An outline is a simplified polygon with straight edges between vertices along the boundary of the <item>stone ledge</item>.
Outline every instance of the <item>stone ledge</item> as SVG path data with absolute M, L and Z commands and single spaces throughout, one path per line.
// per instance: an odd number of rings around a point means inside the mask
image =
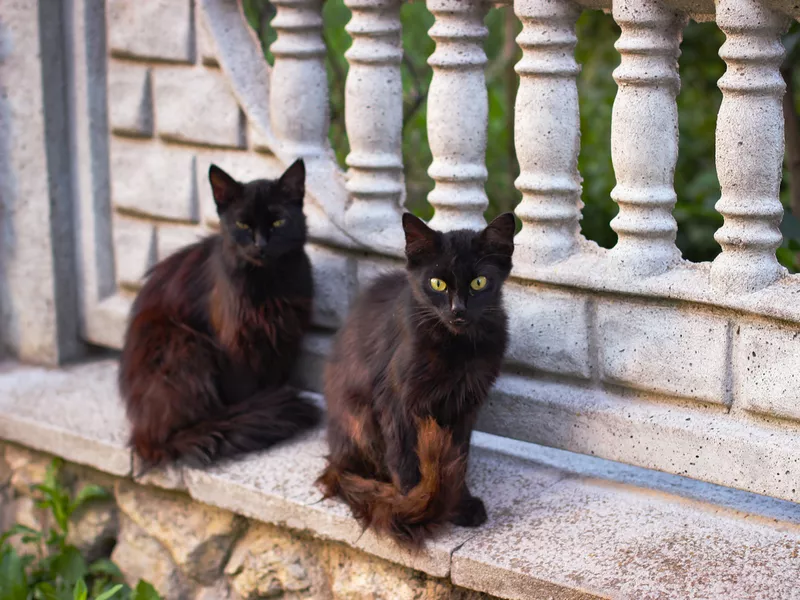
M 126 476 L 131 474 L 130 452 L 127 446 L 127 425 L 123 408 L 117 396 L 116 361 L 99 361 L 60 369 L 51 369 L 29 366 L 19 366 L 13 363 L 0 364 L 0 438 L 59 456 L 69 461 L 87 465 L 115 475 Z
M 322 500 L 312 484 L 324 461 L 325 445 L 320 431 L 271 450 L 204 471 L 184 468 L 177 483 L 174 477 L 163 485 L 185 488 L 194 499 L 272 524 L 305 531 L 320 538 L 340 541 L 364 551 L 438 577 L 450 577 L 454 584 L 506 598 L 705 598 L 800 597 L 790 573 L 796 572 L 800 543 L 800 511 L 796 504 L 598 459 L 476 433 L 470 478 L 474 491 L 486 500 L 490 521 L 478 530 L 454 528 L 430 544 L 426 552 L 413 556 L 368 533 L 363 534 L 341 503 Z M 117 475 L 131 475 L 130 452 L 125 448 L 126 428 L 124 413 L 116 395 L 116 361 L 106 360 L 53 370 L 6 363 L 0 366 L 0 437 Z M 158 476 L 149 481 L 159 486 Z

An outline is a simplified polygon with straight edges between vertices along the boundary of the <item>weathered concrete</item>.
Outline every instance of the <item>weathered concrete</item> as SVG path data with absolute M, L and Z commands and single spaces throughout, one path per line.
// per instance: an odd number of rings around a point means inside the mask
M 72 202 L 70 185 L 69 122 L 64 102 L 65 78 L 64 37 L 62 29 L 62 3 L 57 0 L 46 0 L 41 2 L 12 2 L 3 5 L 0 35 L 0 347 L 27 361 L 52 365 L 76 356 L 83 350 L 78 335 L 74 255 L 71 221 Z
M 116 361 L 101 361 L 57 370 L 20 366 L 5 374 L 0 368 L 0 438 L 12 441 L 117 475 L 129 475 L 131 466 L 130 452 L 127 447 L 128 429 L 122 405 L 117 394 Z
M 521 286 L 511 282 L 504 289 L 504 298 L 507 305 L 515 307 L 511 312 L 509 321 L 510 343 L 506 356 L 508 360 L 538 370 L 589 379 L 591 372 L 589 349 L 590 332 L 589 313 L 589 302 L 588 297 L 534 286 Z
M 785 572 L 798 573 L 797 558 L 800 553 L 800 529 L 768 526 L 757 519 L 751 522 L 724 510 L 707 509 L 671 498 L 647 496 L 630 489 L 603 486 L 589 480 L 566 479 L 536 497 L 535 502 L 516 502 L 514 496 L 506 496 L 508 519 L 489 528 L 454 552 L 452 580 L 458 585 L 491 592 L 505 598 L 524 599 L 541 596 L 554 598 L 605 597 L 646 599 L 665 598 L 800 598 L 794 579 L 785 577 Z M 527 483 L 523 474 L 518 489 L 524 489 Z
M 192 16 L 192 0 L 155 0 L 142 4 L 129 2 L 125 0 L 108 0 L 109 45 L 112 53 L 121 56 L 153 59 L 163 61 L 192 62 L 195 54 Z
M 120 282 L 129 285 L 139 285 L 147 272 L 155 263 L 157 259 L 156 248 L 156 230 L 153 224 L 149 221 L 122 216 L 115 216 L 113 223 L 115 254 L 115 262 L 117 277 Z
M 195 175 L 195 157 L 193 151 L 180 147 L 163 146 L 147 141 L 118 138 L 111 139 L 112 202 L 117 207 L 143 215 L 194 223 L 199 220 L 199 209 Z
M 154 110 L 152 84 L 152 69 L 148 66 L 122 61 L 111 60 L 109 64 L 109 80 L 108 85 L 109 107 L 109 121 L 112 130 L 117 133 L 146 137 L 153 136 Z
M 746 410 L 796 421 L 800 420 L 800 375 L 798 371 L 800 355 L 797 351 L 800 329 L 760 322 L 750 323 L 734 324 L 734 363 L 734 397 L 736 402 Z
M 692 311 L 684 311 L 670 307 L 649 307 L 617 300 L 599 302 L 597 308 L 597 324 L 601 356 L 600 367 L 603 378 L 610 382 L 626 384 L 634 388 L 677 396 L 684 396 L 712 403 L 729 403 L 726 376 L 726 369 L 729 359 L 728 323 L 724 318 Z
M 245 120 L 225 78 L 218 69 L 196 69 L 181 67 L 154 67 L 153 72 L 156 109 L 158 114 L 157 131 L 160 136 L 179 141 L 205 145 L 239 148 L 245 146 Z
M 478 530 L 449 528 L 421 554 L 412 555 L 369 533 L 364 534 L 340 501 L 322 501 L 312 482 L 324 464 L 325 444 L 319 431 L 267 451 L 208 470 L 184 469 L 181 476 L 192 498 L 218 508 L 196 504 L 185 495 L 121 481 L 116 485 L 122 535 L 113 554 L 132 581 L 144 576 L 176 597 L 227 597 L 227 587 L 218 580 L 225 572 L 234 591 L 251 598 L 267 590 L 284 590 L 312 599 L 327 579 L 334 598 L 366 597 L 387 586 L 405 592 L 399 597 L 440 599 L 467 587 L 506 598 L 550 597 L 691 598 L 796 597 L 792 577 L 800 550 L 800 516 L 796 504 L 556 450 L 476 433 L 468 477 L 473 492 L 485 500 L 490 521 Z M 63 392 L 48 398 L 48 409 L 72 435 L 69 444 L 57 445 L 52 427 L 19 428 L 22 405 L 0 407 L 0 436 L 41 449 L 120 475 L 110 456 L 120 452 L 118 439 L 96 435 L 115 427 L 110 419 L 99 428 L 65 417 L 77 398 L 64 373 L 26 367 L 0 373 L 0 398 L 7 398 L 11 381 L 26 399 L 41 397 L 43 389 Z M 49 458 L 7 445 L 3 457 L 14 490 L 22 494 L 43 477 Z M 113 361 L 73 369 L 74 384 L 114 376 Z M 369 555 L 438 577 L 450 578 L 460 589 L 385 563 Z M 105 409 L 123 421 L 123 407 L 107 388 Z M 38 526 L 41 515 L 21 504 L 19 516 Z M 241 538 L 243 522 L 239 514 L 274 526 L 257 525 Z M 318 553 L 320 540 L 341 542 L 357 550 L 332 545 Z M 114 521 L 99 519 L 90 530 L 102 533 Z M 299 540 L 286 530 L 303 531 L 308 541 Z M 43 414 L 36 401 L 30 410 Z M 152 485 L 172 485 L 154 478 Z
M 356 265 L 353 258 L 330 250 L 322 246 L 310 244 L 305 247 L 312 264 L 314 283 L 314 302 L 313 323 L 318 326 L 326 328 L 335 329 L 342 325 L 346 317 L 352 300 L 356 292 Z

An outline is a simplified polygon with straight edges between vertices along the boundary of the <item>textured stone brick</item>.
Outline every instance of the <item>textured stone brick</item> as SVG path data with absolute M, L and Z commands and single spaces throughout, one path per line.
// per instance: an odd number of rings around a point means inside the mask
M 71 518 L 69 534 L 67 540 L 69 544 L 76 546 L 87 560 L 92 561 L 108 556 L 108 552 L 112 549 L 118 536 L 119 525 L 118 518 L 118 512 L 113 501 L 108 500 L 99 502 L 95 501 L 81 507 Z
M 232 513 L 193 502 L 186 496 L 139 486 L 125 481 L 119 481 L 116 487 L 116 497 L 120 510 L 130 519 L 167 549 L 175 562 L 187 576 L 206 585 L 211 585 L 221 573 L 229 553 L 245 524 L 242 518 Z
M 244 119 L 238 104 L 223 73 L 217 69 L 174 67 L 155 67 L 153 74 L 157 116 L 157 130 L 160 135 L 172 139 L 221 147 L 245 147 Z
M 301 598 L 329 598 L 328 578 L 319 555 L 321 543 L 296 538 L 286 531 L 266 524 L 254 523 L 243 538 L 238 542 L 225 568 L 225 574 L 230 577 L 233 589 L 246 600 L 287 596 Z
M 198 227 L 182 226 L 167 224 L 160 224 L 157 228 L 157 258 L 159 261 L 190 244 L 194 243 L 209 233 Z
M 744 323 L 734 326 L 734 403 L 752 411 L 785 418 L 800 419 L 800 335 L 800 329 L 792 327 L 761 323 Z
M 713 403 L 724 403 L 726 399 L 725 379 L 727 348 L 727 320 L 712 315 L 671 307 L 648 306 L 617 300 L 599 302 L 597 316 L 602 375 L 605 380 L 645 390 L 677 396 L 694 398 Z
M 111 145 L 112 200 L 115 205 L 141 214 L 175 220 L 195 222 L 200 218 L 195 177 L 195 159 L 192 151 L 181 147 L 173 147 L 147 141 L 124 139 L 113 137 Z
M 117 276 L 117 281 L 130 285 L 139 285 L 149 268 L 155 264 L 156 260 L 155 231 L 153 224 L 142 220 L 116 216 L 113 222 L 114 252 Z
M 216 150 L 200 150 L 197 156 L 197 184 L 203 221 L 212 225 L 218 225 L 218 217 L 208 178 L 208 171 L 211 164 L 215 164 L 227 172 L 237 180 L 245 182 L 255 179 L 275 179 L 284 171 L 284 167 L 274 155 L 252 152 L 239 152 Z
M 5 452 L 5 460 L 11 472 L 10 482 L 13 489 L 19 494 L 29 494 L 33 486 L 43 483 L 52 460 L 49 456 L 29 450 L 23 447 L 14 445 L 7 445 Z
M 422 574 L 409 569 L 340 545 L 331 545 L 326 548 L 331 591 L 334 600 L 393 600 L 397 599 L 438 600 L 450 599 L 458 596 L 451 587 L 443 581 L 426 577 Z
M 306 250 L 312 263 L 315 290 L 313 320 L 314 324 L 328 328 L 339 328 L 347 314 L 356 287 L 355 278 L 355 266 L 351 258 L 344 254 L 325 247 L 307 243 Z
M 112 60 L 109 65 L 108 80 L 108 96 L 109 118 L 111 129 L 115 132 L 148 137 L 153 135 L 153 109 L 151 69 L 145 65 L 121 61 Z
M 313 332 L 306 335 L 303 340 L 302 351 L 295 366 L 291 383 L 301 389 L 322 393 L 323 389 L 323 380 L 324 364 L 331 348 L 333 335 L 328 333 Z
M 404 268 L 404 262 L 400 260 L 394 260 L 379 258 L 367 258 L 357 260 L 357 282 L 359 290 L 362 290 L 371 283 L 374 279 L 383 274 L 402 269 Z
M 251 122 L 248 122 L 248 126 L 247 137 L 248 135 L 249 148 L 258 152 L 272 153 L 267 138 L 261 134 L 259 129 L 254 126 Z
M 191 589 L 189 583 L 174 563 L 169 553 L 157 540 L 150 536 L 132 520 L 123 514 L 120 523 L 120 536 L 111 556 L 112 561 L 117 564 L 124 574 L 129 585 L 136 586 L 139 580 L 145 580 L 152 584 L 163 598 L 187 598 Z
M 216 50 L 215 43 L 201 15 L 198 10 L 196 29 L 197 41 L 197 54 L 204 65 L 211 66 L 219 66 L 216 56 Z
M 148 0 L 144 1 L 118 0 L 108 0 L 107 19 L 109 31 L 109 46 L 113 54 L 169 61 L 193 62 L 194 38 L 192 19 L 191 0 Z
M 535 369 L 555 373 L 561 373 L 586 378 L 590 377 L 589 348 L 589 329 L 587 307 L 588 301 L 585 296 L 542 288 L 525 286 L 507 282 L 504 292 L 506 306 L 509 312 L 510 345 L 506 355 L 508 360 L 526 365 Z

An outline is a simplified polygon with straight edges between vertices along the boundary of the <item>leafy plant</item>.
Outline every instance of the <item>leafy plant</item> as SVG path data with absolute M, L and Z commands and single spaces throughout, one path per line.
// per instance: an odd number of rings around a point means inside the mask
M 67 542 L 71 516 L 89 502 L 111 498 L 109 492 L 100 486 L 86 485 L 74 497 L 59 479 L 61 461 L 55 458 L 48 469 L 43 483 L 31 488 L 38 508 L 46 510 L 52 518 L 53 527 L 40 531 L 18 523 L 0 535 L 0 600 L 158 600 L 159 596 L 150 583 L 141 581 L 134 590 L 126 585 L 122 574 L 117 566 L 106 557 L 88 564 L 77 548 Z M 16 538 L 20 543 L 15 546 L 10 543 Z M 21 555 L 18 550 L 22 547 L 26 550 Z

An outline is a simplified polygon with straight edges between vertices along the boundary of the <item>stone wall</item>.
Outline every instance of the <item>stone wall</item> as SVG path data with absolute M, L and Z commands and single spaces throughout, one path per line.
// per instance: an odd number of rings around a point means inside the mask
M 147 269 L 175 249 L 213 230 L 216 218 L 205 174 L 212 161 L 242 179 L 273 176 L 300 155 L 309 165 L 306 207 L 316 290 L 313 333 L 308 338 L 296 381 L 305 389 L 320 390 L 320 363 L 356 292 L 379 271 L 399 263 L 399 202 L 403 196 L 398 93 L 401 51 L 399 1 L 345 0 L 353 8 L 346 126 L 353 151 L 345 173 L 327 145 L 327 90 L 320 0 L 276 0 L 274 67 L 268 65 L 235 0 L 43 0 L 3 4 L 0 14 L 0 120 L 4 152 L 0 154 L 0 344 L 23 360 L 58 365 L 86 351 L 88 344 L 119 349 L 132 299 Z M 675 249 L 670 166 L 674 161 L 675 55 L 685 14 L 715 20 L 714 3 L 703 0 L 652 2 L 633 0 L 614 14 L 623 31 L 619 107 L 612 121 L 621 215 L 614 225 L 623 243 L 607 252 L 579 236 L 578 107 L 576 100 L 575 22 L 583 8 L 611 7 L 607 0 L 525 0 L 513 4 L 523 23 L 520 94 L 516 106 L 523 200 L 516 212 L 523 222 L 507 293 L 511 335 L 507 366 L 478 425 L 478 430 L 637 465 L 798 502 L 800 490 L 786 473 L 796 469 L 800 428 L 797 340 L 800 333 L 800 279 L 778 269 L 774 254 L 780 205 L 776 200 L 781 120 L 776 118 L 778 38 L 786 17 L 798 10 L 786 0 L 764 5 L 758 0 L 727 0 L 720 26 L 732 34 L 726 49 L 731 74 L 744 73 L 742 82 L 725 78 L 721 134 L 731 146 L 743 114 L 762 114 L 769 144 L 748 135 L 719 155 L 726 172 L 722 258 L 713 264 L 680 261 Z M 436 18 L 433 93 L 429 99 L 430 127 L 437 187 L 431 197 L 441 227 L 481 223 L 484 203 L 481 111 L 464 111 L 465 128 L 448 125 L 465 96 L 482 94 L 482 13 L 488 6 L 479 0 L 427 0 Z M 644 64 L 652 58 L 670 88 L 651 89 Z M 630 91 L 648 98 L 658 110 L 640 113 Z M 754 198 L 764 201 L 752 214 L 736 205 Z M 643 43 L 645 62 L 627 49 Z M 747 187 L 761 180 L 772 182 L 768 191 Z M 625 151 L 637 139 L 642 152 Z M 548 39 L 562 40 L 554 54 Z
M 265 598 L 327 600 L 491 600 L 490 596 L 456 587 L 448 582 L 380 559 L 342 544 L 313 537 L 309 532 L 295 531 L 261 523 L 192 500 L 185 494 L 142 485 L 78 465 L 66 463 L 61 472 L 64 483 L 75 492 L 90 482 L 113 490 L 114 500 L 92 502 L 73 516 L 68 542 L 76 546 L 91 560 L 110 555 L 133 586 L 140 578 L 150 581 L 166 600 L 255 600 Z M 38 529 L 49 527 L 48 515 L 33 503 L 30 487 L 42 481 L 53 457 L 5 442 L 0 447 L 0 532 L 16 522 Z

